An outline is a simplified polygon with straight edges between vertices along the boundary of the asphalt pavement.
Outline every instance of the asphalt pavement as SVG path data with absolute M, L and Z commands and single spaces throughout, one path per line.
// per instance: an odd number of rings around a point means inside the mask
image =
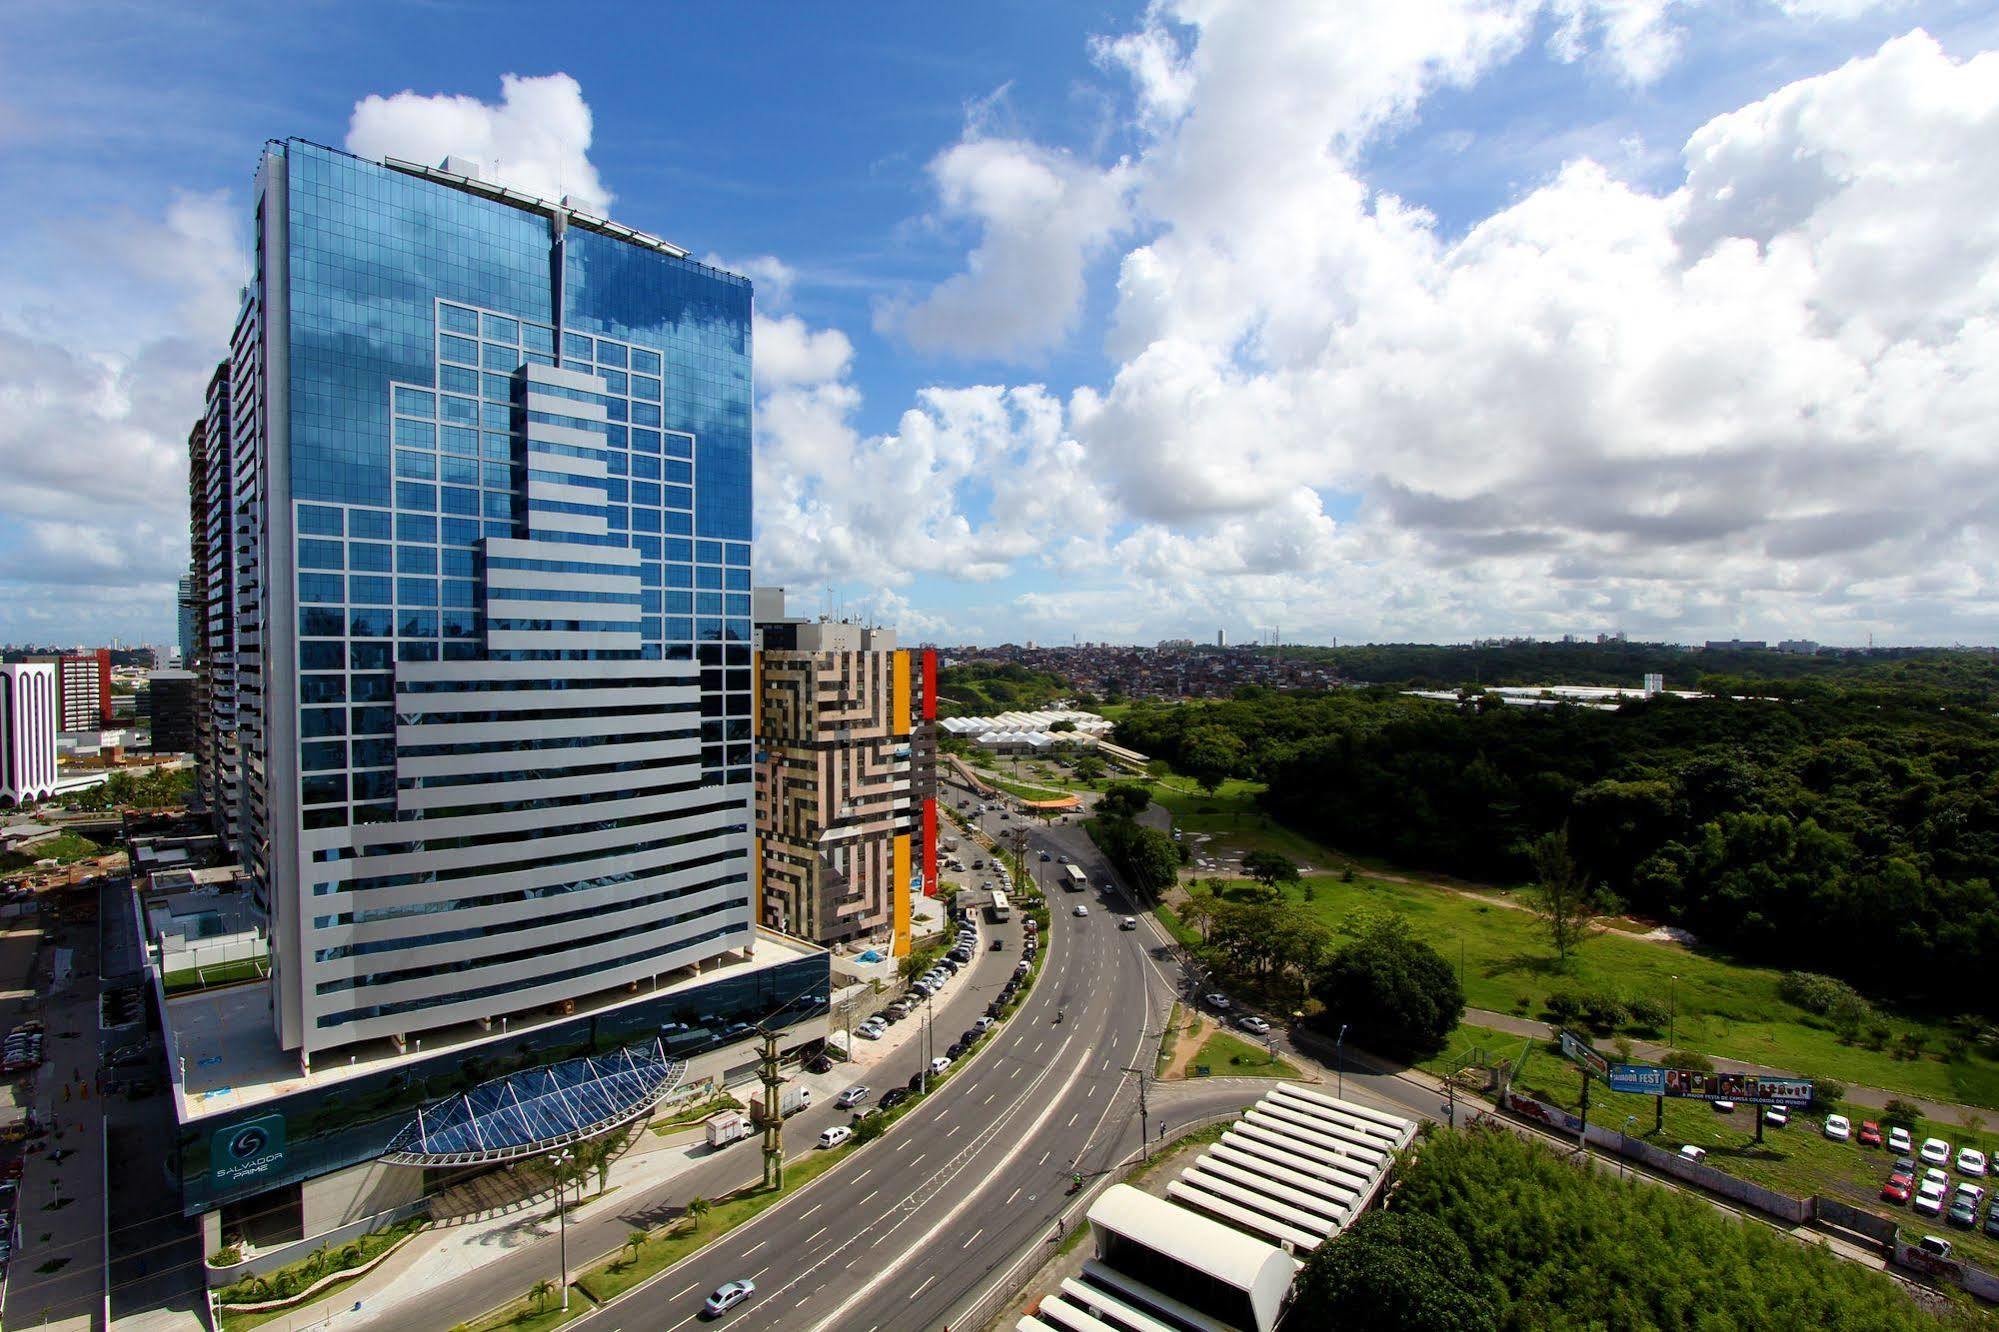
M 937 1328 L 961 1314 L 1030 1248 L 1051 1242 L 1077 1173 L 1090 1185 L 1139 1147 L 1141 1134 L 1139 1067 L 1147 1073 L 1171 1002 L 1193 993 L 1166 936 L 1115 887 L 1116 877 L 1077 824 L 1028 825 L 1027 858 L 1052 910 L 1043 969 L 1028 1000 L 981 1049 L 881 1138 L 639 1289 L 575 1322 L 591 1332 L 679 1332 L 699 1320 L 705 1295 L 727 1280 L 750 1278 L 758 1292 L 715 1325 L 820 1332 Z M 665 1222 L 693 1196 L 715 1197 L 759 1177 L 755 1139 L 719 1150 L 654 1193 L 570 1227 L 569 1252 L 583 1256 L 615 1250 L 631 1226 Z M 556 1275 L 552 1236 L 371 1322 L 394 1332 L 417 1332 L 471 1318 Z M 1020 956 L 1021 921 L 981 929 L 1005 941 L 1001 952 L 984 948 L 931 1020 L 938 1054 L 980 1015 Z M 1256 1100 L 1269 1083 L 1225 1080 L 1150 1088 L 1146 1129 L 1153 1140 Z M 1397 1080 L 1349 1074 L 1352 1092 L 1434 1115 L 1435 1098 Z M 905 1081 L 928 1056 L 919 1038 L 858 1077 L 880 1093 Z M 786 1144 L 803 1146 L 848 1115 L 829 1104 L 816 1104 L 786 1124 Z M 1057 879 L 1063 855 L 1084 868 L 1092 887 L 1066 892 Z M 994 810 L 980 822 L 991 835 L 1011 834 L 1021 823 Z M 939 794 L 955 806 L 970 793 L 947 783 Z M 1118 928 L 1125 914 L 1139 915 L 1138 930 Z

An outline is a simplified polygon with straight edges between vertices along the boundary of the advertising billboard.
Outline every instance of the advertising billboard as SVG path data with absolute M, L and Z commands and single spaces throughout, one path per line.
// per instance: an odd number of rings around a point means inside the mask
M 1809 1080 L 1763 1076 L 1747 1073 L 1712 1073 L 1693 1070 L 1663 1069 L 1656 1071 L 1663 1075 L 1661 1090 L 1647 1093 L 1679 1098 L 1725 1100 L 1751 1104 L 1775 1104 L 1804 1109 L 1812 1100 L 1813 1088 Z

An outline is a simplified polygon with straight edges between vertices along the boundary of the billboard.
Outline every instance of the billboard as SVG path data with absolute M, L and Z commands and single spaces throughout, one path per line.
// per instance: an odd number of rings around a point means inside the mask
M 1598 1052 L 1584 1039 L 1563 1029 L 1559 1034 L 1560 1047 L 1567 1057 L 1581 1065 L 1597 1078 L 1607 1078 L 1611 1072 L 1607 1058 Z
M 1809 1080 L 1742 1073 L 1715 1073 L 1630 1064 L 1612 1065 L 1606 1080 L 1613 1092 L 1705 1100 L 1727 1100 L 1751 1104 L 1776 1104 L 1794 1108 L 1805 1108 L 1812 1100 L 1813 1088 Z
M 285 1155 L 285 1123 L 282 1114 L 268 1114 L 257 1118 L 216 1130 L 211 1141 L 211 1173 L 217 1184 L 236 1184 L 276 1170 L 283 1162 Z

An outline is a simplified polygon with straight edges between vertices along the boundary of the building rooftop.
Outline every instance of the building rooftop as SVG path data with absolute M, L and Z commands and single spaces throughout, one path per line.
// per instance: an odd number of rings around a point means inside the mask
M 340 1049 L 329 1062 L 304 1071 L 296 1054 L 279 1047 L 271 1014 L 271 995 L 268 981 L 209 990 L 164 1001 L 169 1061 L 177 1118 L 184 1123 L 226 1113 L 234 1113 L 305 1090 L 330 1087 L 348 1079 L 416 1062 L 445 1050 L 470 1050 L 513 1034 L 767 968 L 822 953 L 822 949 L 793 938 L 759 930 L 755 956 L 729 955 L 705 969 L 688 969 L 683 980 L 632 995 L 620 988 L 577 1001 L 573 1011 L 483 1026 L 473 1021 L 427 1032 L 400 1049 L 388 1039 L 364 1042 Z

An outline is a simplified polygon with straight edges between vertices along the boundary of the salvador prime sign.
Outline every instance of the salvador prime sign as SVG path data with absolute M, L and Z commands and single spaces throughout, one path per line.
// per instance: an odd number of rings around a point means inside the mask
M 285 1157 L 285 1126 L 282 1114 L 271 1114 L 216 1130 L 211 1139 L 210 1170 L 212 1180 L 217 1185 L 238 1183 L 275 1170 Z

